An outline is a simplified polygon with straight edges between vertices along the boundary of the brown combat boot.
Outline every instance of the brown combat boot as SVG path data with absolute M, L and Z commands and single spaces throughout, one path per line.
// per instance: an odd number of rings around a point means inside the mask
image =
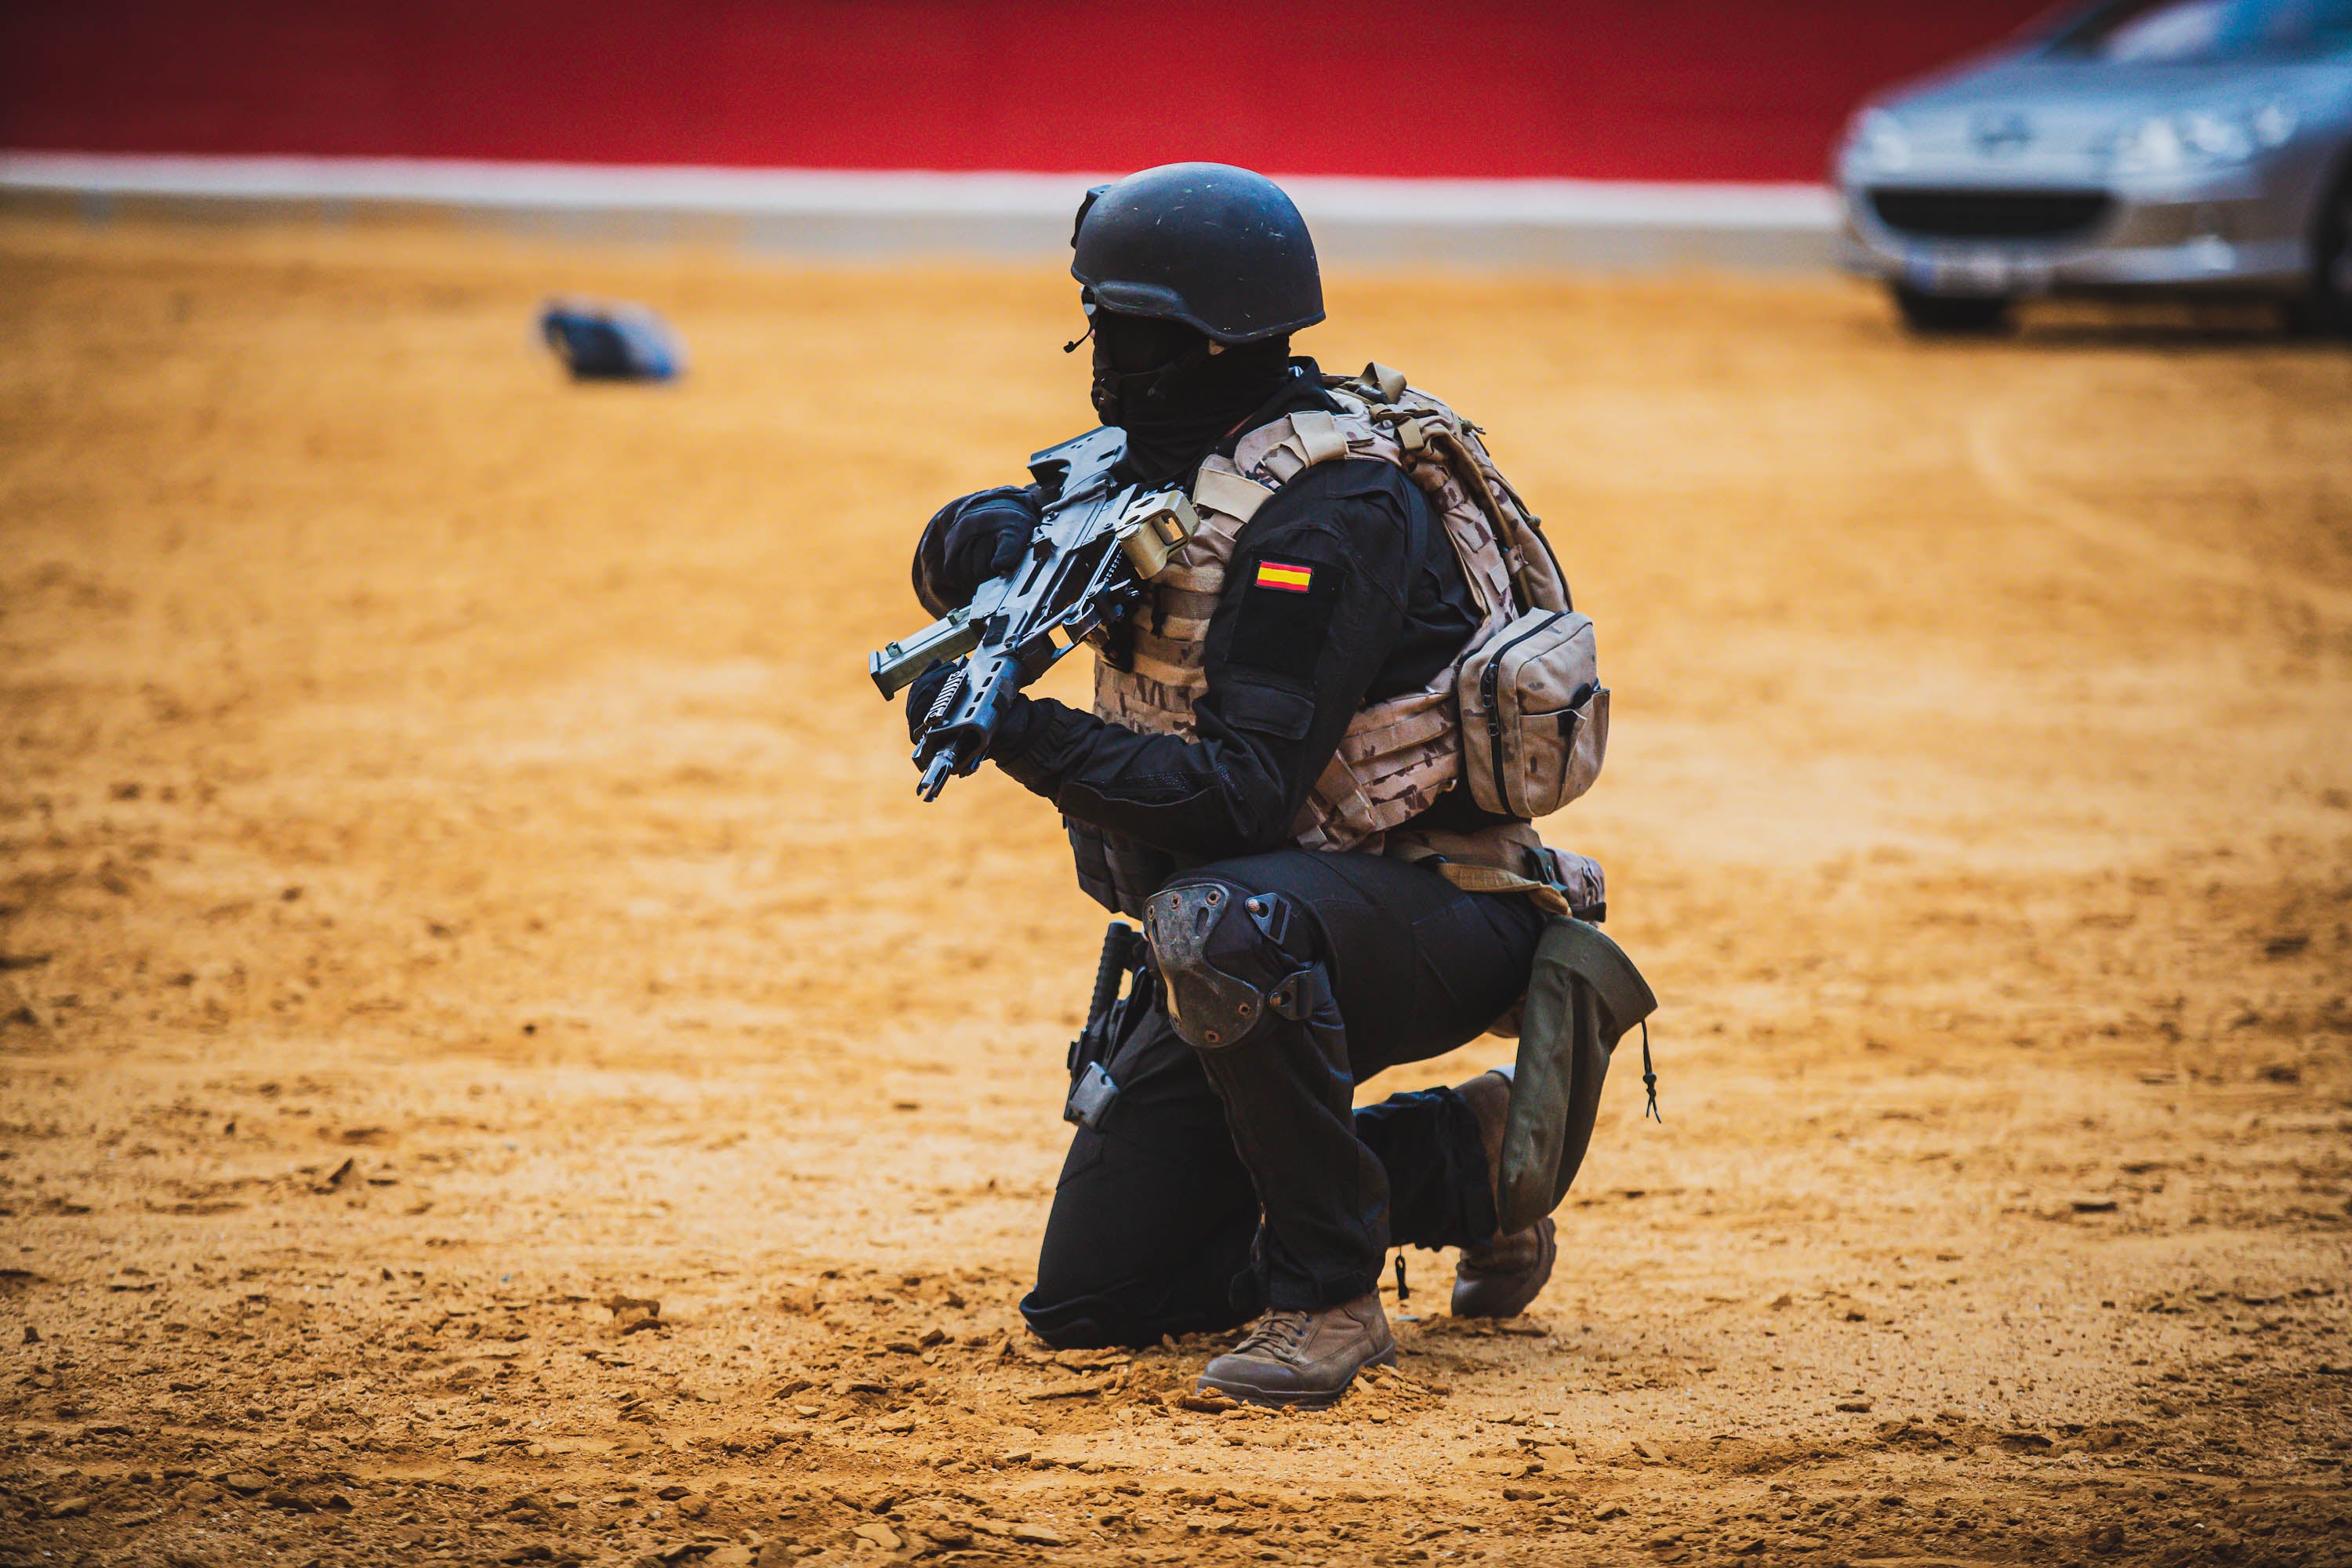
M 1234 1349 L 1212 1360 L 1199 1379 L 1198 1389 L 1253 1405 L 1319 1408 L 1337 1402 L 1364 1366 L 1394 1364 L 1396 1350 L 1377 1290 L 1342 1305 L 1314 1311 L 1277 1310 L 1264 1315 Z
M 1554 1222 L 1549 1215 L 1519 1232 L 1496 1236 L 1482 1246 L 1462 1249 L 1450 1309 L 1455 1317 L 1507 1318 L 1520 1315 L 1547 1284 L 1558 1254 Z M 1457 1088 L 1476 1117 L 1492 1184 L 1496 1182 L 1508 1109 L 1512 1073 L 1507 1067 L 1484 1073 Z

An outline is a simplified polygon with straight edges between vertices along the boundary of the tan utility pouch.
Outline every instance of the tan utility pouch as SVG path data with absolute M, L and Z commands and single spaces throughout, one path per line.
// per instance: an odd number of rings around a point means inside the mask
M 1503 624 L 1465 660 L 1457 677 L 1465 777 L 1475 802 L 1484 810 L 1531 820 L 1557 811 L 1589 790 L 1601 768 L 1608 737 L 1609 691 L 1599 683 L 1592 622 L 1579 611 L 1538 609 Z

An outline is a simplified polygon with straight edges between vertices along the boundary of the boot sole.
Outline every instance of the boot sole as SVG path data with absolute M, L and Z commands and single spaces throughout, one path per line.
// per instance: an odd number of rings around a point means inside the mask
M 1244 1384 L 1209 1384 L 1204 1378 L 1196 1382 L 1196 1392 L 1219 1394 L 1240 1402 L 1262 1407 L 1320 1409 L 1340 1402 L 1360 1372 L 1371 1367 L 1393 1366 L 1398 1359 L 1394 1346 L 1361 1363 L 1339 1388 L 1332 1390 L 1291 1390 L 1261 1388 Z

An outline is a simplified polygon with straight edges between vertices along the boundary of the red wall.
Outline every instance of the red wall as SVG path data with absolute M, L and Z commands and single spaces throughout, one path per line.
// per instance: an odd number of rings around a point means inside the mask
M 1546 5 L 1434 0 L 1224 0 L 1188 5 L 1089 0 L 0 0 L 0 147 L 109 152 L 352 154 L 861 168 L 1119 170 L 1180 158 L 1213 158 L 1289 174 L 1818 180 L 1838 124 L 1862 93 L 2002 37 L 2047 0 L 1609 0 Z

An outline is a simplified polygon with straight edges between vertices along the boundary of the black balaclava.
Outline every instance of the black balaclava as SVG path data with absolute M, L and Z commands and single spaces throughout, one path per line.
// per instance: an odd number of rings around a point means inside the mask
M 1098 418 L 1125 431 L 1129 440 L 1126 468 L 1139 482 L 1157 484 L 1196 464 L 1243 420 L 1275 396 L 1289 373 L 1287 337 L 1224 348 L 1214 353 L 1205 334 L 1181 322 L 1115 313 L 1097 307 L 1091 317 L 1094 335 L 1092 399 Z

